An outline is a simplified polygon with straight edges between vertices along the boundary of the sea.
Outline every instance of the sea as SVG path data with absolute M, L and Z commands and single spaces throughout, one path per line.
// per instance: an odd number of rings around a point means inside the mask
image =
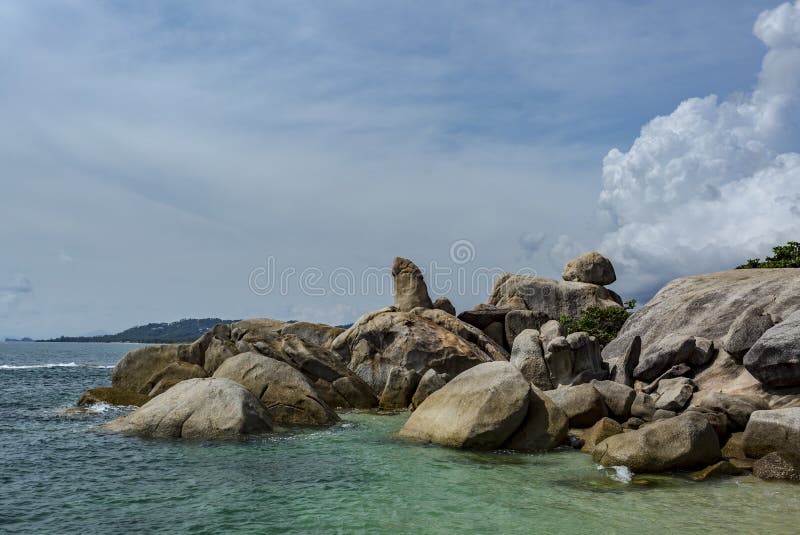
M 567 449 L 543 454 L 523 454 L 506 451 L 470 452 L 394 440 L 409 413 L 344 412 L 342 424 L 328 429 L 302 429 L 229 441 L 157 440 L 111 435 L 98 430 L 99 425 L 134 409 L 99 405 L 84 414 L 71 411 L 84 389 L 110 384 L 112 366 L 137 344 L 0 342 L 0 533 L 277 533 L 396 533 L 400 534 L 613 533 L 746 533 L 795 534 L 800 532 L 800 485 L 759 481 L 751 476 L 731 477 L 697 484 L 681 474 L 651 476 L 630 473 L 625 467 L 601 468 L 586 454 Z

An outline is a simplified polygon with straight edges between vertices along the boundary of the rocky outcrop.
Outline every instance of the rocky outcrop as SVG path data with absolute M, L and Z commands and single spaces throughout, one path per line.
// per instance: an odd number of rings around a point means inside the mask
M 97 387 L 85 391 L 81 396 L 77 404 L 83 406 L 104 403 L 117 406 L 141 406 L 148 402 L 150 398 L 148 396 L 129 390 L 116 387 Z
M 251 342 L 262 340 L 271 336 L 280 334 L 280 330 L 286 325 L 286 322 L 269 318 L 252 318 L 236 322 L 230 325 L 230 339 L 235 343 L 240 341 Z
M 317 392 L 302 373 L 284 362 L 253 352 L 238 354 L 227 360 L 216 370 L 214 377 L 232 380 L 246 388 L 264 403 L 273 421 L 283 424 L 328 426 L 335 424 L 340 420 L 336 413 L 320 398 Z
M 271 431 L 273 426 L 270 416 L 263 404 L 246 388 L 230 380 L 214 378 L 184 380 L 159 396 L 154 398 L 131 414 L 116 419 L 101 427 L 106 431 L 155 438 L 226 438 Z
M 420 269 L 410 260 L 400 257 L 396 257 L 393 262 L 392 271 L 394 283 L 394 304 L 400 310 L 406 312 L 417 307 L 432 308 L 433 304 L 429 296 L 427 287 Z
M 558 318 L 564 315 L 576 318 L 586 307 L 599 307 L 604 308 L 613 307 L 622 308 L 620 297 L 602 286 L 580 282 L 560 281 L 524 275 L 513 275 L 505 273 L 497 279 L 489 299 L 489 304 L 501 308 L 519 308 L 519 306 L 511 306 L 512 302 L 523 303 L 528 310 L 540 312 L 552 318 Z
M 578 386 L 562 387 L 544 393 L 567 415 L 570 427 L 579 428 L 589 428 L 602 418 L 608 415 L 607 408 L 600 393 L 590 384 L 582 384 Z
M 590 252 L 582 255 L 567 262 L 562 273 L 562 278 L 566 281 L 571 281 L 603 285 L 611 284 L 616 281 L 616 275 L 612 263 L 605 257 L 597 252 Z
M 767 330 L 763 334 L 748 351 L 744 357 L 744 365 L 749 372 L 763 384 L 772 387 L 779 387 L 800 386 L 800 309 L 781 322 Z
M 205 353 L 204 364 L 203 366 L 206 372 L 212 375 L 223 362 L 229 358 L 239 353 L 239 351 L 236 346 L 230 338 L 215 337 L 210 341 Z
M 506 316 L 511 309 L 509 308 L 499 308 L 492 305 L 481 304 L 470 310 L 466 310 L 458 314 L 458 319 L 465 323 L 483 330 L 493 324 L 497 323 L 504 324 Z
M 745 309 L 752 306 L 761 307 L 764 313 L 774 317 L 785 318 L 800 307 L 800 269 L 754 269 L 734 270 L 693 276 L 676 279 L 667 284 L 645 305 L 638 310 L 626 321 L 617 338 L 603 349 L 603 359 L 612 364 L 623 357 L 635 335 L 641 337 L 643 354 L 654 344 L 669 335 L 681 335 L 715 341 L 724 339 L 733 323 Z
M 341 355 L 349 357 L 349 367 L 376 392 L 383 392 L 391 369 L 399 367 L 415 371 L 422 376 L 429 369 L 454 377 L 478 364 L 495 360 L 479 347 L 441 326 L 414 313 L 401 312 L 391 307 L 377 312 L 365 314 L 350 328 L 335 339 L 331 347 Z M 441 311 L 433 311 L 443 316 L 453 317 Z
M 176 384 L 184 380 L 190 379 L 207 377 L 205 370 L 196 364 L 180 361 L 171 363 L 161 370 L 152 375 L 148 381 L 147 386 L 150 390 L 148 396 L 154 397 L 164 392 Z
M 544 392 L 534 386 L 531 386 L 527 414 L 521 425 L 503 446 L 505 448 L 520 451 L 547 451 L 564 444 L 567 440 L 569 428 L 567 416 Z
M 774 451 L 785 452 L 800 455 L 800 408 L 787 408 L 783 409 L 754 411 L 751 415 L 742 438 L 743 448 L 748 457 L 759 458 Z
M 625 466 L 635 472 L 658 472 L 707 466 L 720 460 L 721 454 L 717 435 L 706 419 L 701 415 L 689 412 L 673 418 L 658 421 L 636 430 L 612 436 L 596 446 L 593 452 L 594 460 L 606 466 Z
M 398 437 L 454 447 L 477 449 L 493 449 L 501 446 L 524 421 L 529 405 L 530 386 L 518 370 L 508 362 L 487 362 L 474 367 L 457 376 L 446 385 L 428 397 L 414 412 L 399 432 Z

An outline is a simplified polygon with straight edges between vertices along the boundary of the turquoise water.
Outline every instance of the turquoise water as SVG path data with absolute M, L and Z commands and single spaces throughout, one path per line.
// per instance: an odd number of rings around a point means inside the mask
M 635 477 L 628 483 L 614 471 L 599 470 L 587 455 L 570 450 L 531 456 L 506 452 L 475 453 L 395 441 L 390 436 L 401 427 L 408 414 L 344 413 L 342 425 L 328 430 L 306 430 L 229 442 L 144 440 L 98 433 L 95 427 L 125 411 L 113 408 L 94 415 L 64 416 L 83 390 L 110 382 L 110 366 L 135 345 L 0 343 L 0 531 L 12 533 L 107 533 L 111 532 L 240 533 L 638 533 L 648 532 L 719 533 L 797 533 L 800 522 L 800 485 L 762 482 L 746 476 L 696 484 L 681 476 Z M 61 363 L 70 366 L 28 367 Z

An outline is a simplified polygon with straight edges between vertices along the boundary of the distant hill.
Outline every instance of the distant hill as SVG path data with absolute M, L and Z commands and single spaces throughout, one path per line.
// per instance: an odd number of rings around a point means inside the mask
M 131 328 L 116 334 L 93 336 L 69 337 L 64 336 L 48 340 L 41 340 L 47 342 L 127 342 L 150 343 L 185 343 L 192 342 L 215 325 L 221 323 L 229 324 L 238 320 L 223 320 L 219 318 L 204 318 L 200 319 L 184 319 L 169 323 L 152 323 Z

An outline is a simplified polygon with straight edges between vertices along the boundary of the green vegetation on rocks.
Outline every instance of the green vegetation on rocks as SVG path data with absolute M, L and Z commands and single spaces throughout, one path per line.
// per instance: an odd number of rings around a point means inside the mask
M 789 241 L 786 245 L 773 247 L 773 257 L 767 257 L 762 261 L 758 259 L 750 259 L 744 264 L 737 267 L 737 269 L 770 268 L 800 268 L 800 242 L 793 241 Z
M 596 337 L 599 343 L 603 346 L 614 340 L 625 322 L 631 314 L 630 310 L 634 309 L 636 305 L 635 299 L 625 302 L 624 308 L 610 307 L 597 307 L 593 306 L 583 309 L 578 317 L 561 316 L 559 320 L 569 334 L 576 332 L 586 332 L 590 335 Z

